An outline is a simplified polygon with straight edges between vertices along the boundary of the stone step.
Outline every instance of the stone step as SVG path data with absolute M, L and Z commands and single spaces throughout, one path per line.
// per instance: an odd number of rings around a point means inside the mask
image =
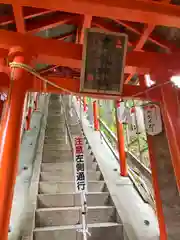
M 49 127 L 50 125 L 50 127 L 54 125 L 54 126 L 58 127 L 56 126 L 60 127 L 64 127 L 65 125 L 65 124 L 64 120 L 60 119 L 63 117 L 52 116 L 52 117 L 47 118 L 47 127 Z
M 64 124 L 50 124 L 48 125 L 47 126 L 46 131 L 52 131 L 50 130 L 55 131 L 55 130 L 60 131 L 62 129 L 64 129 Z
M 63 172 L 65 168 L 68 172 L 69 171 L 73 172 L 74 170 L 73 160 L 72 162 L 71 162 L 55 163 L 42 163 L 41 166 L 41 171 L 44 172 L 54 172 L 58 171 L 59 173 L 59 174 Z
M 44 143 L 45 144 L 66 144 L 66 139 L 67 139 L 64 135 L 64 137 L 53 138 L 47 137 L 45 138 Z
M 58 116 L 62 116 L 63 119 L 62 111 L 61 113 L 61 108 L 50 108 L 49 112 L 48 110 L 48 115 L 49 117 Z
M 65 124 L 65 123 L 64 119 L 58 119 L 60 118 L 56 119 L 54 118 L 56 117 L 52 117 L 50 118 L 49 116 L 49 121 L 47 118 L 47 129 L 49 126 L 53 126 L 55 120 L 56 124 L 56 127 L 60 126 L 59 127 L 66 125 Z
M 63 133 L 63 135 L 60 135 L 56 137 L 45 136 L 45 139 L 44 143 L 47 144 L 57 144 L 58 143 L 63 144 L 67 144 L 68 142 L 67 135 L 66 137 Z
M 62 126 L 65 125 L 65 121 L 63 117 L 64 116 L 57 116 L 53 115 L 55 116 L 48 116 L 47 120 L 47 124 L 48 126 L 54 124 L 61 124 Z
M 63 127 L 61 128 L 56 129 L 58 128 L 50 128 L 46 130 L 45 137 L 48 138 L 54 138 L 58 137 L 59 139 L 59 137 L 63 138 L 64 137 L 65 138 L 66 129 L 64 129 Z
M 57 181 L 55 182 L 62 181 L 73 181 L 74 179 L 74 171 L 70 171 L 65 169 L 59 173 L 58 171 L 52 172 L 41 172 L 40 177 L 40 181 Z M 87 177 L 88 181 L 102 180 L 101 177 L 102 176 L 100 171 L 87 171 Z
M 74 169 L 73 161 L 68 161 L 70 162 L 53 163 L 42 163 L 41 166 L 41 171 L 44 172 L 49 172 L 53 171 L 54 172 L 58 171 L 62 171 L 62 169 L 68 169 L 68 171 L 72 169 Z M 88 162 L 87 164 L 86 162 L 87 170 L 98 170 L 98 166 L 96 162 Z
M 80 194 L 76 193 L 70 193 L 66 194 L 39 194 L 37 200 L 37 208 L 46 208 L 63 207 L 67 207 L 80 206 L 81 204 L 81 198 Z M 91 192 L 93 193 L 88 193 L 86 197 L 87 202 L 87 206 L 99 206 L 103 205 L 108 206 L 112 205 L 112 202 L 110 196 L 108 192 Z
M 74 161 L 71 159 L 73 158 L 72 153 L 73 152 L 65 150 L 61 150 L 59 151 L 43 151 L 43 157 L 42 162 L 47 162 L 51 163 L 62 162 L 70 161 L 70 162 Z
M 54 156 L 57 157 L 62 156 L 66 156 L 67 155 L 72 157 L 72 151 L 70 150 L 64 150 L 66 149 L 58 150 L 54 150 L 50 151 L 45 149 L 43 150 L 43 154 L 48 155 Z
M 46 129 L 46 135 L 49 134 L 64 133 L 64 132 L 66 129 L 65 124 L 63 124 L 59 127 L 55 126 L 53 124 L 51 128 L 51 125 L 49 128 L 49 125 Z M 53 125 L 54 127 L 53 129 Z
M 64 118 L 63 114 L 57 114 L 56 115 L 56 111 L 58 113 L 59 112 L 60 113 L 60 109 L 58 109 L 54 108 L 53 110 L 53 114 L 51 114 L 51 109 L 48 113 L 47 121 L 49 119 L 54 119 L 52 120 L 57 119 L 59 119 L 60 122 L 64 122 L 65 121 Z
M 41 172 L 40 177 L 40 181 L 56 181 L 54 182 L 63 181 L 74 181 L 74 171 L 71 171 L 63 169 L 61 172 L 57 171 L 53 172 Z
M 73 180 L 72 182 L 68 181 L 55 182 L 51 181 L 53 182 L 40 182 L 39 185 L 39 193 L 48 194 L 68 193 L 72 193 L 75 192 L 75 184 Z M 89 192 L 107 192 L 107 188 L 105 182 L 103 181 L 89 181 L 87 185 L 88 191 Z
M 82 218 L 81 207 L 63 207 L 59 208 L 44 208 L 38 209 L 36 210 L 35 219 L 35 226 L 38 227 L 56 226 L 67 225 L 72 225 L 81 224 L 82 222 Z M 86 218 L 88 224 L 94 223 L 111 222 L 116 222 L 117 218 L 116 217 L 116 210 L 114 206 L 90 206 L 92 207 L 87 207 L 87 211 Z
M 70 157 L 66 156 L 57 158 L 58 157 L 44 156 L 42 162 L 45 163 L 59 163 L 70 162 L 71 164 L 72 161 L 72 157 Z
M 69 143 L 67 144 L 44 144 L 44 151 L 55 151 L 64 150 L 69 151 L 67 150 L 71 151 L 71 147 Z
M 45 135 L 45 139 L 49 138 L 58 139 L 62 139 L 60 138 L 64 139 L 65 137 L 66 130 L 64 129 L 59 130 L 61 131 L 51 132 L 46 132 Z
M 36 228 L 34 231 L 34 235 L 33 240 L 83 240 L 83 236 L 82 233 L 77 231 L 78 228 L 82 228 L 82 225 L 78 225 L 74 226 L 62 226 L 54 227 Z M 88 229 L 92 236 L 88 236 L 88 240 L 111 240 L 109 239 L 116 240 L 123 240 L 123 227 L 122 225 L 118 223 L 109 222 L 107 223 L 100 223 L 88 224 Z

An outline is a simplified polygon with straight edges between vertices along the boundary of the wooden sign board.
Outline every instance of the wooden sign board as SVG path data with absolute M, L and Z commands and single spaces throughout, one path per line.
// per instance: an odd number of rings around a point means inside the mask
M 124 80 L 124 73 L 125 61 L 127 49 L 127 45 L 128 39 L 126 34 L 109 32 L 102 31 L 98 29 L 86 29 L 84 37 L 83 58 L 83 64 L 81 72 L 81 77 L 80 92 L 97 92 L 109 94 L 121 94 Z

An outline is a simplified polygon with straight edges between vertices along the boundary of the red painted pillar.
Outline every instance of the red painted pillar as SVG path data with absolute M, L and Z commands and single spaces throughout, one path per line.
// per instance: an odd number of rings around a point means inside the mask
M 128 175 L 127 164 L 126 158 L 125 147 L 124 138 L 123 125 L 118 119 L 117 113 L 117 109 L 120 105 L 120 101 L 116 101 L 115 105 L 116 109 L 116 117 L 117 133 L 117 138 L 118 140 L 117 145 L 119 153 L 120 168 L 120 172 L 121 176 L 126 176 Z
M 10 89 L 7 102 L 7 106 L 4 118 L 1 138 L 0 155 L 1 162 L 0 175 L 0 225 L 0 240 L 8 240 L 8 229 L 11 211 L 13 197 L 14 187 L 17 172 L 20 142 L 21 127 L 23 111 L 25 96 L 27 88 L 27 82 L 30 80 L 26 78 L 30 77 L 29 76 L 26 71 L 18 68 L 12 68 L 11 72 L 13 79 L 13 83 Z M 18 48 L 11 50 L 10 55 L 15 62 L 22 63 L 28 63 L 30 59 L 24 56 L 22 49 Z
M 94 124 L 94 129 L 95 131 L 99 131 L 99 127 L 98 112 L 97 103 L 95 99 L 93 102 L 93 110 Z
M 158 160 L 156 156 L 155 151 L 153 144 L 153 137 L 147 134 L 147 139 L 149 154 L 150 163 L 152 176 L 152 183 L 154 191 L 154 196 L 156 207 L 156 213 L 158 221 L 160 237 L 160 240 L 167 240 L 167 236 L 165 219 L 164 215 L 162 202 L 158 180 L 157 162 Z M 144 77 L 141 77 L 141 81 L 140 83 L 142 87 L 147 87 L 147 85 Z M 152 96 L 148 96 L 149 98 Z M 159 96 L 160 98 L 160 93 Z
M 161 92 L 162 99 L 161 104 L 161 109 L 165 127 L 167 138 L 168 140 L 171 157 L 174 170 L 177 184 L 179 190 L 180 192 L 180 136 L 180 106 L 178 94 L 178 91 L 175 86 L 174 86 L 170 83 L 163 86 L 162 85 Z
M 162 202 L 160 194 L 160 190 L 158 182 L 158 176 L 156 162 L 157 160 L 155 156 L 153 145 L 153 141 L 152 136 L 147 136 L 148 145 L 150 162 L 152 175 L 152 181 L 154 192 L 154 196 L 156 204 L 156 212 L 158 220 L 160 236 L 160 240 L 167 240 L 167 236 L 165 220 L 163 210 Z

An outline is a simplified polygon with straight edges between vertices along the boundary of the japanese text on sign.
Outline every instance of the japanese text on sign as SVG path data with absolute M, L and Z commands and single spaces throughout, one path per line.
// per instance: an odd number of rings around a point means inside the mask
M 75 177 L 76 191 L 78 192 L 82 191 L 86 191 L 86 177 L 85 170 L 84 153 L 83 138 L 80 136 L 78 136 L 74 138 L 74 153 L 75 151 L 74 157 L 75 173 Z
M 158 134 L 162 132 L 162 123 L 160 110 L 159 106 L 152 104 L 144 108 L 144 113 L 145 127 L 148 134 L 153 136 Z
M 84 36 L 83 59 L 83 65 L 81 73 L 81 91 L 84 92 L 90 91 L 97 92 L 106 92 L 107 94 L 114 93 L 122 93 L 124 70 L 125 60 L 127 49 L 127 35 L 120 33 L 112 33 L 104 31 L 90 28 L 92 29 L 86 29 Z

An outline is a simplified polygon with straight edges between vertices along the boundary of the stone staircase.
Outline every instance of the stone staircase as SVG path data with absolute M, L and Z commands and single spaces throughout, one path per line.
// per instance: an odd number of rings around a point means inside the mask
M 46 135 L 44 143 L 43 157 L 41 165 L 41 170 L 39 180 L 39 192 L 38 190 L 35 218 L 35 226 L 33 234 L 33 240 L 79 240 L 83 239 L 83 234 L 76 230 L 81 227 L 82 219 L 80 194 L 75 192 L 74 170 L 73 161 L 73 156 L 70 142 L 67 134 L 67 130 L 61 104 L 60 97 L 56 95 L 51 95 L 49 106 L 49 113 L 47 121 Z M 123 226 L 112 201 L 100 170 L 95 159 L 91 151 L 86 144 L 85 151 L 85 155 L 87 166 L 88 189 L 87 200 L 87 208 L 88 206 L 87 219 L 88 228 L 91 235 L 87 239 L 94 240 L 107 240 L 111 239 L 116 240 L 123 240 Z M 68 124 L 72 136 L 80 133 L 81 130 L 74 113 L 73 116 L 68 115 Z

